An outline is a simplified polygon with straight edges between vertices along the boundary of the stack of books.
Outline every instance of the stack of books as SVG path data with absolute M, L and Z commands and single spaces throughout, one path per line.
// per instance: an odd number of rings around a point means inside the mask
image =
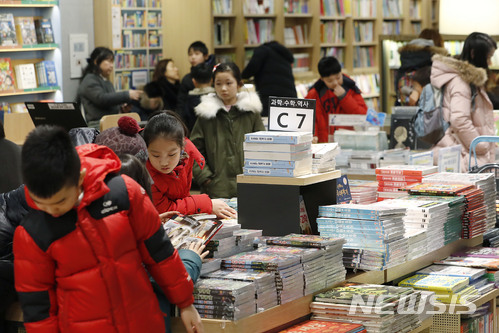
M 300 257 L 296 255 L 284 255 L 269 253 L 260 253 L 252 251 L 240 253 L 227 258 L 222 259 L 222 269 L 239 270 L 262 272 L 271 272 L 275 274 L 275 279 L 277 291 L 277 299 L 279 304 L 284 304 L 303 296 L 303 268 L 300 262 Z
M 342 262 L 342 247 L 345 243 L 344 239 L 340 238 L 319 236 L 315 235 L 294 234 L 290 234 L 282 237 L 272 237 L 266 240 L 266 245 L 275 245 L 308 248 L 318 248 L 324 255 L 324 264 L 320 268 L 321 259 L 313 260 L 308 262 L 302 263 L 304 270 L 305 278 L 314 281 L 312 278 L 319 268 L 325 272 L 325 287 L 329 287 L 341 281 L 345 281 L 346 271 Z M 305 293 L 308 294 L 307 289 L 315 288 L 315 283 L 307 283 L 305 280 Z
M 236 223 L 223 223 L 222 227 L 219 231 L 206 245 L 206 250 L 210 251 L 209 257 L 218 258 L 222 258 L 241 252 L 236 245 L 237 236 L 233 234 L 237 231 L 241 229 L 241 225 Z
M 312 173 L 319 173 L 331 171 L 335 170 L 336 164 L 335 156 L 339 153 L 339 148 L 337 143 L 322 143 L 318 144 L 312 144 L 312 155 L 313 159 L 312 164 Z
M 204 258 L 203 261 L 200 274 L 202 276 L 215 271 L 220 270 L 221 266 L 221 258 Z
M 463 277 L 468 278 L 469 285 L 476 288 L 480 295 L 483 295 L 491 291 L 494 287 L 494 283 L 488 280 L 485 269 L 481 268 L 459 267 L 461 266 L 442 265 L 434 264 L 416 272 L 416 274 L 431 275 L 438 275 L 459 277 Z
M 464 196 L 465 200 L 465 209 L 462 216 L 462 225 L 461 238 L 468 239 L 475 237 L 484 233 L 486 229 L 486 209 L 484 201 L 484 192 L 472 185 L 446 184 L 441 184 L 424 183 L 420 184 L 415 184 L 404 187 L 403 190 L 407 191 L 412 194 L 421 195 L 459 196 Z
M 281 333 L 320 333 L 324 332 L 347 333 L 367 333 L 367 332 L 364 326 L 360 324 L 349 323 L 330 321 L 310 320 L 306 320 L 287 329 L 279 331 Z
M 487 247 L 499 247 L 499 228 L 494 228 L 490 230 L 489 230 L 483 234 L 483 245 Z
M 407 240 L 408 248 L 407 261 L 413 260 L 427 254 L 428 243 L 427 236 L 427 232 L 424 230 L 406 230 L 404 236 Z
M 490 307 L 490 303 L 486 303 L 476 308 L 475 313 L 469 314 L 463 314 L 461 318 L 461 332 L 465 333 L 478 332 L 491 333 L 495 332 L 495 322 L 494 315 Z
M 438 275 L 416 274 L 399 282 L 398 286 L 405 287 L 410 287 L 419 290 L 427 290 L 435 292 L 437 300 L 443 303 L 451 303 L 455 304 L 457 302 L 469 301 L 481 295 L 478 292 L 475 287 L 469 285 L 469 279 L 466 277 L 451 276 L 443 275 Z
M 385 207 L 403 207 L 407 209 L 404 217 L 403 218 L 404 228 L 406 233 L 423 230 L 427 232 L 427 237 L 428 241 L 426 250 L 423 252 L 426 253 L 431 252 L 444 246 L 445 244 L 445 237 L 444 228 L 449 210 L 449 206 L 444 202 L 425 200 L 415 200 L 393 199 L 389 199 L 373 205 L 375 206 L 380 204 Z
M 344 204 L 340 205 L 319 206 L 319 217 L 316 222 L 321 236 L 345 238 L 346 243 L 343 247 L 344 252 L 343 257 L 345 267 L 354 269 L 371 270 L 381 270 L 405 262 L 407 253 L 407 241 L 404 237 L 404 231 L 403 218 L 406 212 L 406 208 L 394 207 L 388 207 L 369 205 Z
M 421 297 L 420 292 L 414 290 L 410 288 L 380 285 L 347 283 L 343 286 L 334 288 L 323 293 L 317 294 L 311 304 L 312 320 L 325 320 L 363 324 L 368 332 L 408 332 L 420 325 L 419 316 L 413 311 L 402 314 L 398 312 L 405 309 L 412 304 L 417 310 Z
M 496 195 L 496 186 L 494 173 L 480 173 L 476 174 L 462 173 L 454 173 L 442 172 L 427 176 L 423 179 L 422 183 L 447 184 L 456 184 L 473 185 L 484 192 L 484 199 L 486 210 L 486 230 L 490 230 L 494 228 L 496 223 L 496 209 L 495 205 Z
M 299 256 L 301 264 L 303 268 L 303 282 L 302 286 L 304 295 L 316 292 L 325 288 L 326 286 L 326 270 L 324 270 L 325 264 L 324 252 L 318 249 L 294 247 L 282 246 L 266 246 L 258 249 L 257 252 L 261 253 L 284 254 L 286 255 L 291 254 Z
M 462 224 L 462 218 L 465 207 L 465 198 L 462 196 L 434 196 L 414 195 L 410 195 L 404 199 L 407 200 L 424 200 L 434 202 L 441 202 L 447 204 L 449 208 L 446 219 L 444 225 L 444 246 L 452 242 L 461 238 Z
M 390 198 L 399 198 L 408 195 L 406 193 L 399 191 L 400 188 L 417 183 L 421 183 L 424 176 L 434 173 L 438 171 L 438 167 L 434 166 L 410 165 L 391 165 L 377 168 L 375 172 L 378 183 L 378 202 Z
M 238 320 L 256 313 L 255 286 L 252 282 L 237 281 L 233 280 L 211 279 L 199 279 L 195 285 L 193 294 L 194 298 L 194 306 L 197 310 L 201 318 L 234 320 Z
M 202 275 L 203 278 L 220 279 L 240 281 L 251 282 L 255 285 L 255 290 L 256 312 L 264 311 L 277 305 L 277 293 L 274 274 L 267 272 L 256 272 L 232 270 L 218 270 L 208 274 Z
M 378 184 L 376 181 L 360 180 L 350 180 L 349 182 L 352 199 L 352 203 L 361 204 L 368 204 L 376 202 L 377 196 L 377 190 Z
M 261 237 L 262 235 L 262 230 L 246 229 L 241 229 L 234 231 L 233 235 L 237 238 L 235 240 L 236 244 L 236 248 L 240 251 L 238 252 L 244 252 L 251 251 L 254 247 L 254 241 L 256 237 Z
M 312 133 L 306 132 L 288 132 L 266 131 L 259 131 L 261 132 L 247 133 L 243 144 L 245 161 L 243 169 L 244 175 L 286 177 L 294 177 L 306 175 L 312 173 L 312 153 L 311 149 L 312 139 Z

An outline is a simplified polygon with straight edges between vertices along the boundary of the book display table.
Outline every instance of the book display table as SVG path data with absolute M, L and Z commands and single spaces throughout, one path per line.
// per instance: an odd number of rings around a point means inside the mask
M 250 176 L 237 175 L 238 205 L 238 219 L 243 229 L 263 229 L 266 236 L 280 236 L 292 233 L 301 233 L 300 224 L 300 194 L 303 198 L 313 234 L 318 234 L 317 227 L 315 222 L 318 215 L 318 206 L 336 204 L 336 179 L 342 175 L 339 170 L 290 178 L 284 177 Z

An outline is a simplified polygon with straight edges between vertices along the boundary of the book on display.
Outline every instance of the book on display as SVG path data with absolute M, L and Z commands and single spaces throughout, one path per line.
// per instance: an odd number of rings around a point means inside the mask
M 331 321 L 307 320 L 306 321 L 295 325 L 289 328 L 280 331 L 280 333 L 321 333 L 325 332 L 344 333 L 359 333 L 366 332 L 364 326 L 361 324 L 348 323 Z
M 417 271 L 416 274 L 433 275 L 442 275 L 458 277 L 465 277 L 472 281 L 477 279 L 485 275 L 486 271 L 485 269 L 479 268 L 463 267 L 459 266 L 441 265 L 434 264 L 432 265 Z
M 284 245 L 288 246 L 309 247 L 325 248 L 333 246 L 337 246 L 345 243 L 344 239 L 339 238 L 335 237 L 327 237 L 314 235 L 296 234 L 290 234 L 285 236 L 279 237 L 274 237 L 266 240 L 266 243 L 270 245 Z
M 259 131 L 245 134 L 245 142 L 271 143 L 288 144 L 298 144 L 306 142 L 312 142 L 313 133 L 307 132 L 291 132 L 269 131 Z
M 178 249 L 187 248 L 190 243 L 195 242 L 200 242 L 206 245 L 221 228 L 223 227 L 223 222 L 213 217 L 213 215 L 207 215 L 204 219 L 201 214 L 194 217 L 186 215 L 174 215 L 167 221 L 163 225 L 174 247 Z
M 311 150 L 303 150 L 305 151 L 291 152 L 271 152 L 267 151 L 263 152 L 257 151 L 244 151 L 244 158 L 254 160 L 268 160 L 291 161 L 297 161 L 305 159 L 309 159 L 311 156 Z
M 291 153 L 306 150 L 311 150 L 311 142 L 305 142 L 297 144 L 284 144 L 270 143 L 272 144 L 267 143 L 249 142 L 243 142 L 243 151 L 270 152 L 287 152 Z
M 376 175 L 394 175 L 415 176 L 422 176 L 437 172 L 439 167 L 435 166 L 411 165 L 392 165 L 376 168 Z
M 417 289 L 434 291 L 440 293 L 454 293 L 469 285 L 469 279 L 466 277 L 439 275 L 415 274 L 417 275 L 412 276 L 401 281 L 398 285 L 404 287 L 409 287 Z

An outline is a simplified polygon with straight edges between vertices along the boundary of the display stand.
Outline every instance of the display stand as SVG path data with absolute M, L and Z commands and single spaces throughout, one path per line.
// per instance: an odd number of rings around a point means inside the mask
M 318 215 L 318 206 L 336 204 L 336 179 L 341 176 L 340 171 L 336 170 L 324 173 L 314 174 L 291 178 L 281 177 L 251 176 L 237 175 L 238 220 L 242 227 L 248 229 L 262 229 L 266 236 L 280 236 L 292 233 L 301 233 L 300 224 L 300 194 L 303 198 L 313 234 L 318 234 L 317 226 L 315 222 Z

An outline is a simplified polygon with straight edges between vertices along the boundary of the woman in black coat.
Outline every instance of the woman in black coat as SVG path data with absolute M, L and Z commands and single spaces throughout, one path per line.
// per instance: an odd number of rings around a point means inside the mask
M 179 70 L 175 65 L 172 59 L 164 59 L 159 61 L 155 68 L 153 75 L 152 81 L 157 82 L 159 87 L 161 91 L 161 95 L 164 105 L 164 109 L 169 110 L 176 110 L 177 106 L 177 96 L 179 91 L 180 85 L 179 78 Z
M 268 116 L 268 96 L 285 97 L 297 97 L 294 78 L 292 70 L 292 66 L 294 59 L 293 55 L 287 48 L 276 41 L 272 41 L 263 44 L 255 49 L 252 57 L 242 73 L 242 78 L 247 79 L 253 76 L 256 90 L 260 97 L 263 107 L 262 112 L 262 116 Z

